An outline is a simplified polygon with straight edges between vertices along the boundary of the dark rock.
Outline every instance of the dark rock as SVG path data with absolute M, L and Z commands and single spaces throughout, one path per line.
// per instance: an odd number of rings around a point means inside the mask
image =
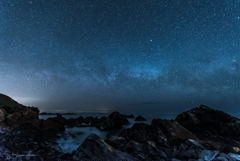
M 152 124 L 151 122 L 151 127 L 154 128 L 161 129 L 161 130 L 166 138 L 167 138 L 168 142 L 172 145 L 177 145 L 182 142 L 188 139 L 198 140 L 198 138 L 193 134 L 186 129 L 177 122 L 176 121 L 168 120 L 157 119 L 153 119 Z
M 228 154 L 229 153 L 231 153 L 240 154 L 240 148 L 236 147 L 235 147 L 231 144 L 223 144 L 220 149 L 220 152 Z
M 108 116 L 107 119 L 109 118 L 110 120 L 114 118 L 120 118 L 120 121 L 122 125 L 127 125 L 131 123 L 129 122 L 126 115 L 121 114 L 118 112 L 114 112 Z
M 175 120 L 191 132 L 196 135 L 199 139 L 213 141 L 221 143 L 229 143 L 235 146 L 239 146 L 239 144 L 234 143 L 233 139 L 234 140 L 240 140 L 240 119 L 234 117 L 221 111 L 213 109 L 202 104 L 199 108 L 195 108 L 188 111 L 182 113 L 177 116 Z
M 104 141 L 113 147 L 114 148 L 122 151 L 126 148 L 128 143 L 125 138 L 121 137 L 114 136 L 110 137 L 106 140 Z
M 122 124 L 119 112 L 113 112 L 113 113 L 109 115 L 106 119 L 106 123 L 108 128 L 110 129 L 108 130 L 113 129 L 120 129 L 122 128 Z
M 54 118 L 49 118 L 46 120 L 42 120 L 40 128 L 44 130 L 48 130 L 50 129 L 58 131 L 64 131 L 65 129 L 63 122 L 64 122 L 62 118 L 62 116 L 58 116 Z
M 6 111 L 5 110 L 0 108 L 0 122 L 4 122 L 5 121 L 5 117 Z
M 48 113 L 46 112 L 40 112 L 39 115 L 48 115 Z
M 116 137 L 121 137 L 125 138 L 127 142 L 131 141 L 132 140 L 141 143 L 143 143 L 147 141 L 151 141 L 163 147 L 170 147 L 176 145 L 178 145 L 188 139 L 198 140 L 198 138 L 179 124 L 177 122 L 173 121 L 158 119 L 154 119 L 151 124 L 152 125 L 148 125 L 143 123 L 135 123 L 131 129 L 112 130 L 112 131 L 108 133 L 107 138 Z
M 186 142 L 182 143 L 177 147 L 174 148 L 172 152 L 172 157 L 177 158 L 183 160 L 192 158 L 190 159 L 197 159 L 199 158 L 199 154 L 202 150 L 206 150 L 206 148 L 197 141 L 196 140 L 188 139 Z
M 91 116 L 88 117 L 86 117 L 84 121 L 85 124 L 89 126 L 94 126 L 94 127 L 98 126 L 99 120 L 96 116 L 95 118 Z
M 204 150 L 200 152 L 202 153 L 199 154 L 199 158 L 205 160 L 210 161 L 214 159 L 217 155 L 219 152 L 219 151 L 208 150 Z
M 57 114 L 57 116 L 53 118 L 52 119 L 52 120 L 57 122 L 63 125 L 65 125 L 66 121 L 66 117 L 65 119 L 61 114 Z
M 200 142 L 200 140 L 198 141 L 190 139 L 189 139 L 184 143 L 190 147 L 195 147 L 202 150 L 206 150 L 206 149 Z
M 81 116 L 79 117 L 74 119 L 72 118 L 66 120 L 65 125 L 69 126 L 67 127 L 73 127 L 78 125 L 76 124 L 80 125 L 85 122 L 85 119 Z
M 123 115 L 118 112 L 114 112 L 107 117 L 103 117 L 99 119 L 100 124 L 99 125 L 99 129 L 102 130 L 106 130 L 121 129 L 124 124 L 130 124 L 130 123 L 127 119 L 127 117 Z
M 213 141 L 206 140 L 208 141 L 203 140 L 199 140 L 199 143 L 205 147 L 206 149 L 211 150 L 219 150 L 221 148 L 221 144 L 217 142 Z
M 135 121 L 147 121 L 145 118 L 140 115 L 136 117 Z
M 26 123 L 22 124 L 22 125 L 3 134 L 0 134 L 0 151 L 2 147 L 4 150 L 4 152 L 9 151 L 10 156 L 9 160 L 13 160 L 17 159 L 15 158 L 11 155 L 17 153 L 26 155 L 30 153 L 35 155 L 27 158 L 23 157 L 22 156 L 22 160 L 29 160 L 40 161 L 44 160 L 45 161 L 56 160 L 56 158 L 60 158 L 60 157 L 63 153 L 56 151 L 56 149 L 60 149 L 57 145 L 56 139 L 59 138 L 55 130 L 40 130 L 36 128 L 32 124 L 28 123 Z M 72 159 L 66 156 L 65 155 L 66 161 Z M 0 155 L 0 160 L 5 160 L 5 158 L 1 158 L 1 156 Z
M 81 115 L 79 118 L 73 119 L 73 118 L 66 120 L 65 126 L 66 124 L 67 126 L 68 127 L 75 127 L 73 126 L 82 127 L 96 127 L 100 129 L 101 130 L 108 130 L 117 129 L 121 129 L 123 125 L 127 125 L 130 124 L 130 123 L 127 118 L 128 118 L 127 115 L 123 115 L 118 112 L 114 112 L 107 117 L 104 116 L 99 119 L 100 118 L 96 117 L 95 118 L 91 116 L 85 118 L 85 120 Z M 130 117 L 132 117 L 131 115 Z
M 228 161 L 229 160 L 229 156 L 227 154 L 221 153 L 217 155 L 217 157 L 212 161 Z
M 158 145 L 152 141 L 147 141 L 140 143 L 132 140 L 128 141 L 123 137 L 113 136 L 113 135 L 107 139 L 106 142 L 110 145 L 116 149 L 126 153 L 130 154 L 135 158 L 137 158 L 137 160 L 167 160 L 168 157 L 162 149 L 158 147 Z M 120 131 L 124 131 L 122 130 L 117 130 Z
M 0 107 L 6 106 L 11 107 L 19 107 L 23 106 L 21 105 L 17 102 L 15 101 L 11 98 L 10 97 L 3 94 L 0 94 Z
M 33 107 L 27 107 L 20 104 L 15 101 L 6 95 L 0 94 L 0 126 L 3 127 L 10 128 L 10 129 L 18 127 L 23 124 L 26 123 L 30 123 L 36 127 L 37 128 L 39 128 L 40 122 L 39 118 L 38 117 L 39 110 L 37 108 Z
M 132 115 L 124 115 L 128 118 L 135 118 L 134 115 L 130 114 Z
M 30 123 L 25 123 L 21 125 L 14 130 L 21 130 L 19 131 L 26 130 L 36 130 L 37 128 Z
M 30 123 L 34 125 L 35 127 L 39 128 L 40 122 L 40 121 L 38 117 L 38 113 L 37 113 L 33 110 L 29 109 L 31 108 L 25 107 L 25 108 L 21 108 L 23 109 L 18 112 L 15 112 L 15 111 L 11 114 L 7 114 L 6 119 L 5 121 L 7 126 L 11 128 L 14 128 L 19 126 L 25 123 Z M 18 111 L 17 109 L 16 111 Z
M 46 120 L 41 120 L 41 121 L 40 129 L 47 130 L 51 130 L 49 129 L 59 131 L 64 131 L 65 129 L 64 125 L 66 124 L 66 119 L 64 117 L 63 118 L 61 114 L 57 114 L 57 116 L 53 118 L 49 118 Z
M 92 160 L 98 161 L 107 160 L 116 160 L 129 161 L 138 160 L 126 153 L 122 152 L 118 150 L 115 150 L 112 146 L 108 145 L 105 141 L 95 134 L 90 134 L 85 140 L 80 147 L 78 147 L 76 151 L 73 152 L 73 156 L 72 159 L 75 160 L 91 161 Z
M 148 133 L 147 131 L 149 130 L 150 131 L 149 125 L 142 123 L 138 123 L 134 124 L 132 128 L 126 133 L 125 134 L 124 136 L 128 138 L 126 139 L 132 140 L 137 142 L 142 143 L 147 141 Z M 131 134 L 128 136 L 126 135 Z M 150 140 L 152 141 L 151 138 Z

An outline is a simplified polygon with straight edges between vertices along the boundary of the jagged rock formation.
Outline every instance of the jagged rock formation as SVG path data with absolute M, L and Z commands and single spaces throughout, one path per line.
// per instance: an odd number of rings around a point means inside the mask
M 99 129 L 102 130 L 106 130 L 121 129 L 124 124 L 130 124 L 130 122 L 128 121 L 126 116 L 121 114 L 118 112 L 114 112 L 107 117 L 106 118 L 104 117 L 101 118 L 100 121 Z
M 65 126 L 66 120 L 66 119 L 59 114 L 57 114 L 57 116 L 53 118 L 49 118 L 46 120 L 41 120 L 41 124 L 40 128 L 44 130 L 47 130 L 51 129 L 59 131 L 64 131 L 65 129 L 64 124 Z
M 25 123 L 30 123 L 34 125 L 35 127 L 39 128 L 40 122 L 39 118 L 38 117 L 39 110 L 37 108 L 33 107 L 27 107 L 20 104 L 15 101 L 6 95 L 0 94 L 0 126 L 3 128 L 15 128 Z
M 73 118 L 66 120 L 66 125 L 69 127 L 75 127 L 73 126 L 82 127 L 90 126 L 92 127 L 96 127 L 101 130 L 106 131 L 112 130 L 115 129 L 120 129 L 124 126 L 122 125 L 126 125 L 130 124 L 130 123 L 127 118 L 131 118 L 135 116 L 131 115 L 129 116 L 121 114 L 118 112 L 113 112 L 108 116 L 106 117 L 104 116 L 99 119 L 100 118 L 90 116 L 85 118 L 85 119 L 81 116 L 77 118 L 73 119 Z
M 73 152 L 73 157 L 72 157 L 74 161 L 83 160 L 88 161 L 92 160 L 97 161 L 107 160 L 111 161 L 115 160 L 128 161 L 136 161 L 138 160 L 130 155 L 130 154 L 122 152 L 113 148 L 113 147 L 108 144 L 101 138 L 95 134 L 92 134 L 88 136 L 82 144 L 77 150 Z
M 13 107 L 20 107 L 23 105 L 21 105 L 17 102 L 8 96 L 0 93 L 0 108 L 4 106 Z
M 91 117 L 72 119 L 67 120 L 59 114 L 54 118 L 49 118 L 46 120 L 39 120 L 38 115 L 39 112 L 37 108 L 24 106 L 19 104 L 10 98 L 4 95 L 0 95 L 0 127 L 8 127 L 11 129 L 5 133 L 0 132 L 0 160 L 5 160 L 7 155 L 3 155 L 5 151 L 16 151 L 24 149 L 29 150 L 33 149 L 36 156 L 27 159 L 40 160 L 57 160 L 61 161 L 74 160 L 83 160 L 87 161 L 94 160 L 118 160 L 133 161 L 137 160 L 144 161 L 151 161 L 153 160 L 166 161 L 235 161 L 240 160 L 240 120 L 230 115 L 218 110 L 202 105 L 198 108 L 191 109 L 178 115 L 175 120 L 171 120 L 153 119 L 150 125 L 143 123 L 136 123 L 130 128 L 126 129 L 121 126 L 129 123 L 127 119 L 129 117 L 118 112 L 114 112 L 106 117 L 98 118 Z M 67 138 L 66 134 L 62 133 L 64 129 L 64 125 L 72 126 L 93 126 L 103 130 L 108 130 L 109 132 L 105 140 L 94 134 L 89 135 L 81 145 L 71 154 L 65 154 L 59 151 L 60 147 L 56 144 L 56 138 Z M 27 151 L 21 151 L 23 154 Z
M 136 117 L 135 120 L 136 121 L 147 121 L 145 118 L 140 115 Z
M 236 161 L 240 159 L 240 155 L 238 155 L 240 151 L 240 144 L 238 132 L 239 128 L 238 119 L 227 114 L 221 111 L 215 110 L 202 104 L 199 108 L 195 108 L 178 115 L 175 121 L 171 120 L 154 119 L 150 125 L 142 123 L 135 123 L 132 128 L 126 129 L 116 129 L 109 132 L 105 141 L 96 136 L 93 137 L 97 140 L 95 143 L 94 139 L 90 139 L 91 143 L 82 145 L 73 155 L 79 159 L 82 157 L 85 160 L 90 160 L 97 157 L 107 160 L 112 160 L 102 154 L 103 153 L 114 157 L 115 160 L 146 160 L 183 161 L 191 160 L 194 161 L 200 160 L 205 161 Z M 126 157 L 123 159 L 118 155 L 113 152 L 122 152 L 121 155 Z M 96 147 L 99 147 L 99 140 L 102 140 L 100 148 L 96 151 Z M 102 151 L 99 153 L 99 149 L 108 149 L 108 152 Z M 235 129 L 231 128 L 235 127 Z
M 199 139 L 208 141 L 215 142 L 215 144 L 221 145 L 222 150 L 228 150 L 234 152 L 234 150 L 229 150 L 234 148 L 229 147 L 230 144 L 233 147 L 240 147 L 240 119 L 239 119 L 221 111 L 213 109 L 207 106 L 203 105 L 202 105 L 198 108 L 194 108 L 178 115 L 175 120 L 176 121 L 194 134 L 199 138 Z
M 2 128 L 11 129 L 16 128 L 24 124 L 29 123 L 31 124 L 38 129 L 42 129 L 44 130 L 48 129 L 59 130 L 64 130 L 65 118 L 58 114 L 56 118 L 50 118 L 46 120 L 40 120 L 38 116 L 39 112 L 38 108 L 34 107 L 28 107 L 20 104 L 8 96 L 1 94 L 0 95 L 0 128 Z

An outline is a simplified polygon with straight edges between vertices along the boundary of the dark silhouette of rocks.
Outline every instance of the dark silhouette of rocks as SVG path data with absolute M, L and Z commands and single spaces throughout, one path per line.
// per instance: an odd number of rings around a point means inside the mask
M 135 118 L 134 115 L 130 114 L 132 115 L 124 115 L 128 118 Z
M 105 142 L 104 140 L 95 134 L 92 134 L 88 136 L 82 144 L 77 150 L 73 152 L 73 157 L 72 157 L 74 161 L 83 160 L 92 160 L 96 161 L 109 160 L 109 161 L 120 160 L 124 161 L 137 160 L 129 154 L 118 150 L 116 150 Z
M 204 105 L 202 105 L 198 108 L 194 108 L 178 115 L 175 120 L 180 124 L 197 136 L 200 139 L 213 141 L 221 143 L 230 143 L 232 139 L 233 140 L 237 140 L 240 141 L 240 119 L 237 118 L 218 110 L 216 110 Z
M 64 117 L 63 118 L 61 114 L 57 114 L 57 116 L 53 118 L 49 118 L 46 120 L 42 120 L 41 125 L 41 127 L 40 128 L 44 130 L 53 129 L 51 130 L 64 131 L 65 129 L 65 127 L 64 126 L 66 122 L 66 119 Z
M 153 119 L 150 125 L 143 123 L 136 123 L 130 128 L 122 128 L 124 124 L 129 124 L 128 120 L 129 116 L 120 114 L 119 112 L 114 112 L 108 116 L 99 118 L 90 116 L 85 118 L 81 116 L 75 119 L 66 119 L 60 114 L 53 118 L 49 118 L 46 120 L 40 120 L 38 117 L 39 110 L 34 107 L 27 107 L 20 104 L 10 98 L 10 97 L 0 94 L 0 125 L 1 129 L 5 128 L 4 132 L 0 131 L 0 160 L 17 160 L 11 155 L 6 155 L 7 150 L 13 154 L 15 153 L 28 155 L 26 151 L 31 151 L 35 155 L 28 158 L 23 158 L 20 160 L 32 160 L 41 161 L 56 160 L 60 161 L 81 160 L 89 161 L 92 160 L 120 160 L 133 161 L 137 160 L 144 161 L 160 160 L 165 161 L 177 161 L 181 160 L 186 161 L 235 161 L 240 160 L 240 120 L 230 115 L 218 110 L 213 109 L 202 104 L 199 108 L 194 108 L 178 115 L 175 120 L 171 120 Z M 65 124 L 69 127 L 85 127 L 90 126 L 109 131 L 105 140 L 94 134 L 89 135 L 81 145 L 71 154 L 60 152 L 60 147 L 58 146 L 57 139 L 70 137 L 75 138 L 83 133 L 74 134 L 68 133 L 63 133 Z
M 121 137 L 125 138 L 126 141 L 135 141 L 141 143 L 148 141 L 152 141 L 156 143 L 165 147 L 170 147 L 188 139 L 191 139 L 198 140 L 198 138 L 175 121 L 166 120 L 158 119 L 154 119 L 150 125 L 148 125 L 144 123 L 135 123 L 132 128 L 128 129 L 114 130 L 108 133 L 108 138 L 111 138 L 113 136 Z
M 47 129 L 62 130 L 66 129 L 64 127 L 66 119 L 64 118 L 60 115 L 58 115 L 54 118 L 50 118 L 46 120 L 40 120 L 38 116 L 39 112 L 38 108 L 34 107 L 28 107 L 20 104 L 8 96 L 1 94 L 0 95 L 0 128 L 2 128 L 11 129 L 16 128 L 26 123 L 32 124 L 35 128 L 40 129 L 46 130 Z
M 10 97 L 6 95 L 0 93 L 0 108 L 4 106 L 13 107 L 21 107 L 22 105 L 17 102 Z
M 99 140 L 102 140 L 101 148 L 110 150 L 112 152 L 121 151 L 125 157 L 123 160 L 175 160 L 175 161 L 182 160 L 202 160 L 225 161 L 239 160 L 240 156 L 240 144 L 238 130 L 239 129 L 231 129 L 233 123 L 238 128 L 238 119 L 227 114 L 221 111 L 215 110 L 203 105 L 199 107 L 185 112 L 177 116 L 176 120 L 170 120 L 154 119 L 150 125 L 143 123 L 135 123 L 132 128 L 111 130 L 108 134 L 106 141 L 94 135 L 94 139 L 90 139 L 92 143 L 82 146 L 80 146 L 78 150 L 74 152 L 75 159 L 85 158 L 83 160 L 90 160 L 94 158 L 103 158 L 109 160 L 108 155 L 118 157 L 114 160 L 121 159 L 118 155 L 113 153 L 100 151 L 100 155 L 95 148 L 99 144 Z M 224 129 L 218 133 L 216 132 L 221 129 L 219 125 L 216 125 L 219 120 L 220 124 Z M 104 158 L 103 153 L 108 154 Z M 203 134 L 204 131 L 207 134 Z M 211 133 L 214 133 L 213 137 Z M 229 141 L 227 145 L 226 141 Z M 130 154 L 131 156 L 125 155 Z M 89 138 L 87 139 L 89 143 Z
M 106 117 L 104 116 L 100 118 L 90 116 L 85 118 L 84 118 L 81 116 L 77 118 L 73 119 L 73 118 L 66 120 L 66 123 L 67 127 L 73 127 L 75 126 L 80 127 L 84 127 L 88 126 L 93 127 L 97 127 L 98 129 L 106 131 L 116 129 L 121 129 L 123 125 L 127 125 L 130 124 L 130 123 L 127 118 L 129 118 L 125 115 L 123 115 L 118 112 L 113 112 L 113 113 Z M 132 117 L 131 115 L 130 117 Z
M 38 117 L 39 110 L 37 108 L 33 107 L 27 107 L 20 104 L 15 101 L 8 96 L 1 94 L 0 95 L 0 126 L 3 128 L 14 128 L 19 126 L 25 123 L 30 123 L 36 127 L 39 128 L 40 124 L 40 121 Z
M 104 117 L 101 118 L 100 121 L 99 129 L 102 130 L 106 130 L 121 129 L 123 125 L 130 124 L 130 122 L 128 121 L 126 116 L 121 114 L 118 112 L 114 112 L 107 117 L 106 118 Z
M 136 121 L 147 121 L 145 118 L 140 115 L 136 117 L 135 120 Z

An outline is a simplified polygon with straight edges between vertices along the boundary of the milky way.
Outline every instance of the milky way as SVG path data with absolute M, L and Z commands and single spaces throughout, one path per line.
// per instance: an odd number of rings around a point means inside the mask
M 240 2 L 236 0 L 142 0 L 135 1 L 131 0 L 49 0 L 0 0 L 0 92 L 9 95 L 21 103 L 39 107 L 41 111 L 57 110 L 80 111 L 108 111 L 114 110 L 123 111 L 134 110 L 166 112 L 180 111 L 203 103 L 221 109 L 233 111 L 240 106 L 240 21 Z

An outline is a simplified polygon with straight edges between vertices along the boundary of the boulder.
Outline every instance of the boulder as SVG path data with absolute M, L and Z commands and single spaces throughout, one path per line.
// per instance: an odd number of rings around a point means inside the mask
M 0 108 L 4 106 L 13 107 L 20 107 L 23 105 L 21 105 L 17 102 L 8 96 L 3 94 L 0 94 Z
M 136 123 L 129 129 L 114 130 L 110 132 L 109 133 L 107 137 L 110 138 L 113 136 L 123 137 L 124 138 L 128 141 L 132 140 L 141 143 L 143 143 L 147 141 L 152 141 L 159 145 L 163 146 L 164 147 L 170 147 L 174 145 L 178 145 L 188 139 L 198 140 L 198 138 L 179 124 L 175 121 L 166 120 L 158 119 L 153 119 L 151 125 L 149 125 L 142 123 Z
M 126 148 L 128 143 L 125 138 L 116 136 L 112 136 L 110 137 L 106 140 L 104 141 L 113 147 L 114 148 L 122 151 Z
M 44 130 L 49 130 L 64 131 L 65 129 L 65 127 L 64 127 L 66 120 L 61 114 L 58 114 L 57 116 L 53 118 L 49 118 L 46 120 L 42 120 L 40 128 Z
M 229 142 L 226 140 L 223 139 L 225 138 L 231 138 L 233 141 L 236 137 L 240 137 L 240 119 L 234 117 L 221 111 L 213 109 L 207 106 L 203 105 L 202 104 L 199 108 L 195 108 L 182 113 L 177 116 L 175 120 L 176 121 L 194 134 L 200 139 L 205 140 L 210 140 L 220 142 Z
M 134 115 L 130 114 L 132 115 L 124 115 L 128 118 L 135 118 Z
M 73 127 L 79 125 L 80 125 L 85 122 L 85 120 L 82 116 L 78 116 L 80 117 L 74 119 L 74 118 L 67 119 L 65 125 L 66 123 L 67 127 Z
M 104 140 L 95 134 L 90 134 L 81 145 L 81 146 L 78 147 L 77 150 L 73 152 L 73 156 L 72 159 L 77 161 L 78 160 L 89 161 L 93 160 L 97 161 L 108 160 L 114 160 L 131 161 L 138 160 L 136 159 L 127 153 L 125 153 L 115 149 L 104 141 Z
M 5 121 L 5 117 L 6 111 L 5 110 L 0 108 L 0 122 L 1 122 Z
M 13 112 L 12 114 L 7 114 L 6 119 L 5 121 L 7 126 L 11 128 L 15 128 L 25 123 L 30 123 L 37 127 L 38 128 L 39 128 L 40 122 L 38 115 L 39 114 L 27 107 L 25 109 L 24 107 L 21 111 L 17 112 Z
M 84 121 L 85 124 L 89 126 L 95 126 L 93 127 L 98 126 L 99 119 L 96 117 L 88 116 L 90 117 L 86 117 Z
M 10 129 L 18 127 L 23 124 L 26 123 L 30 123 L 36 127 L 37 128 L 39 128 L 40 122 L 38 115 L 39 111 L 38 108 L 32 107 L 23 106 L 12 99 L 8 96 L 1 94 L 0 95 L 0 126 L 4 128 L 10 128 Z
M 145 118 L 140 115 L 136 117 L 135 121 L 147 121 Z
M 229 161 L 229 156 L 227 154 L 222 153 L 218 154 L 218 156 L 212 161 Z
M 208 150 L 204 150 L 200 152 L 202 153 L 199 154 L 199 158 L 207 161 L 211 161 L 212 160 L 218 155 L 219 151 Z
M 51 119 L 63 125 L 67 124 L 66 123 L 66 118 L 61 115 L 62 114 L 57 114 L 57 116 Z
M 229 153 L 233 153 L 240 154 L 240 149 L 237 147 L 235 147 L 231 144 L 222 144 L 220 150 L 220 152 L 228 154 Z
M 178 123 L 178 122 L 171 120 L 153 119 L 153 120 L 150 126 L 153 128 L 155 127 L 157 129 L 162 131 L 164 135 L 167 139 L 168 142 L 172 145 L 177 145 L 184 141 L 186 141 L 188 139 L 199 140 L 196 136 L 189 131 Z
M 130 124 L 130 122 L 128 121 L 126 116 L 121 114 L 118 112 L 114 112 L 107 117 L 103 117 L 99 119 L 99 127 L 97 127 L 101 130 L 106 130 L 121 129 L 124 124 Z
M 126 125 L 130 124 L 130 123 L 127 118 L 128 118 L 127 115 L 120 114 L 119 112 L 114 112 L 107 117 L 107 118 L 111 118 L 110 119 L 115 117 L 120 118 L 121 123 L 122 125 Z
M 104 116 L 99 119 L 98 117 L 93 117 L 91 116 L 84 118 L 81 116 L 78 118 L 72 119 L 74 118 L 67 119 L 65 125 L 67 125 L 67 127 L 75 127 L 73 126 L 82 127 L 88 127 L 88 126 L 92 127 L 96 127 L 101 130 L 107 130 L 105 131 L 116 129 L 121 129 L 123 125 L 127 125 L 131 123 L 128 120 L 129 117 L 135 117 L 132 115 L 125 115 L 121 114 L 118 112 L 113 112 L 113 113 L 106 117 Z

